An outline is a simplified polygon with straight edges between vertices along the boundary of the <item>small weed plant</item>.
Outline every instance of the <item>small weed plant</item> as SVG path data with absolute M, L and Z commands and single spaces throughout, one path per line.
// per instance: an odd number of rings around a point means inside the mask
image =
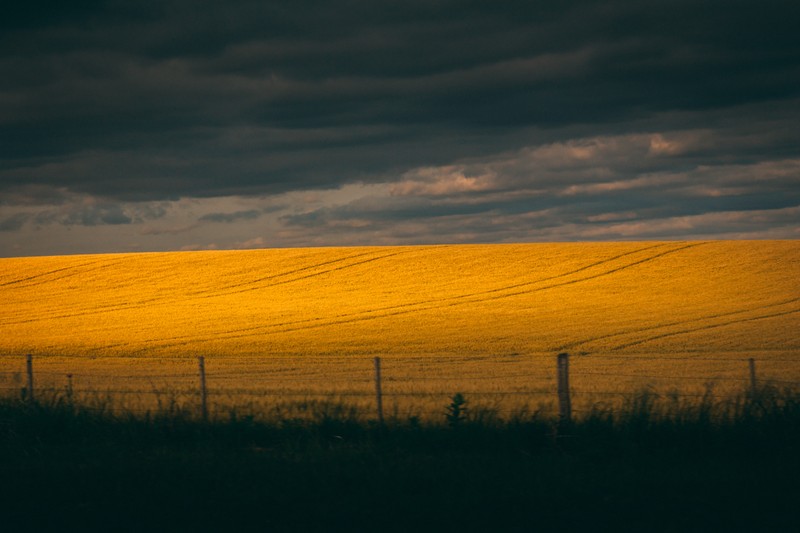
M 462 393 L 455 393 L 451 399 L 451 403 L 447 406 L 446 418 L 447 422 L 450 427 L 458 427 L 466 421 L 467 415 L 467 409 L 466 405 L 467 401 Z

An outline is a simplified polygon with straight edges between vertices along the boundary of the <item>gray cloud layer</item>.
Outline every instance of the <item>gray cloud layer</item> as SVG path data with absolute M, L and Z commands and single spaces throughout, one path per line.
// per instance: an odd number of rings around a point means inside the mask
M 579 219 L 608 223 L 613 213 L 662 218 L 797 207 L 800 105 L 800 39 L 796 37 L 800 5 L 793 1 L 599 1 L 531 2 L 458 1 L 290 2 L 183 0 L 126 2 L 85 0 L 74 2 L 27 2 L 8 9 L 0 23 L 0 231 L 7 235 L 48 224 L 79 226 L 144 224 L 165 217 L 165 205 L 186 198 L 260 197 L 337 189 L 349 184 L 385 184 L 385 196 L 335 199 L 326 205 L 295 204 L 273 218 L 292 235 L 291 244 L 303 243 L 299 227 L 335 239 L 349 231 L 372 231 L 372 239 L 424 241 L 464 239 L 465 230 L 431 227 L 428 235 L 402 230 L 405 224 L 456 217 L 475 239 L 537 238 L 536 228 L 548 224 L 567 229 Z M 184 227 L 219 225 L 256 228 L 265 218 L 260 205 L 198 213 Z M 548 210 L 562 213 L 543 222 L 541 215 L 525 222 L 521 215 Z M 563 231 L 565 238 L 584 238 L 586 233 Z M 180 247 L 179 240 L 152 246 Z

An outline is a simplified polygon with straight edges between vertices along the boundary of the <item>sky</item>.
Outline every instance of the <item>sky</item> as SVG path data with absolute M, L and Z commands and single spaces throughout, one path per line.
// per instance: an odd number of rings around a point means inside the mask
M 240 0 L 32 1 L 7 3 L 0 18 L 0 256 L 280 247 L 523 242 L 800 238 L 800 1 L 786 0 L 453 1 L 449 0 L 291 1 Z

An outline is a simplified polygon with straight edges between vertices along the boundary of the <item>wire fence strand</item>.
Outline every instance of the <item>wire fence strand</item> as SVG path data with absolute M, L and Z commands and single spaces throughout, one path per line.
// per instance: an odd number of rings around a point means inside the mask
M 376 384 L 369 358 L 321 356 L 248 359 L 244 362 L 211 361 L 205 367 L 206 380 L 201 380 L 196 361 L 184 358 L 146 359 L 152 365 L 177 365 L 159 372 L 141 364 L 142 358 L 136 360 L 141 372 L 131 368 L 116 373 L 106 367 L 93 371 L 76 365 L 77 372 L 68 369 L 68 362 L 78 358 L 36 356 L 31 376 L 22 357 L 18 359 L 19 368 L 0 370 L 0 389 L 5 397 L 17 395 L 24 400 L 46 397 L 83 402 L 82 408 L 104 412 L 114 411 L 115 405 L 102 405 L 115 397 L 122 398 L 122 411 L 137 414 L 154 414 L 176 409 L 180 412 L 197 412 L 200 397 L 211 396 L 220 410 L 226 406 L 280 406 L 286 403 L 331 402 L 352 402 L 355 409 L 373 414 L 376 394 L 393 404 L 394 408 L 412 412 L 441 414 L 448 401 L 457 391 L 467 398 L 474 409 L 482 412 L 515 413 L 528 408 L 528 402 L 559 404 L 562 400 L 556 389 L 557 372 L 554 358 L 516 356 L 499 367 L 491 356 L 469 357 L 450 355 L 439 360 L 394 356 L 386 359 L 380 383 Z M 594 355 L 590 357 L 573 355 L 572 382 L 567 393 L 578 401 L 575 413 L 590 412 L 598 405 L 634 400 L 644 389 L 653 397 L 691 401 L 708 398 L 714 386 L 738 387 L 746 393 L 765 386 L 799 388 L 800 381 L 788 379 L 773 366 L 800 363 L 800 359 L 766 358 L 757 360 L 759 372 L 754 374 L 753 358 L 676 356 Z M 660 372 L 648 364 L 669 363 L 668 371 Z M 710 362 L 726 365 L 706 365 L 701 373 L 695 365 Z M 677 387 L 684 385 L 686 390 L 666 389 L 667 384 Z M 122 364 L 119 358 L 113 358 L 114 366 Z M 631 370 L 630 361 L 642 372 Z M 27 390 L 30 383 L 34 383 L 34 391 Z M 599 369 L 591 369 L 596 364 L 604 365 Z

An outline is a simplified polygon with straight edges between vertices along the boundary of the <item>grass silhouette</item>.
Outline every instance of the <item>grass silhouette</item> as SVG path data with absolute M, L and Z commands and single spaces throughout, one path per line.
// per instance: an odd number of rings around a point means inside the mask
M 483 531 L 646 530 L 651 531 L 728 530 L 791 530 L 800 518 L 797 477 L 800 472 L 800 394 L 766 387 L 757 394 L 717 400 L 711 393 L 697 402 L 642 393 L 620 409 L 598 408 L 573 423 L 566 434 L 554 432 L 554 421 L 531 412 L 503 420 L 470 413 L 455 429 L 447 424 L 445 404 L 439 423 L 423 423 L 415 419 L 391 419 L 382 425 L 360 421 L 345 407 L 320 406 L 314 417 L 268 423 L 232 411 L 227 418 L 204 422 L 191 413 L 174 410 L 140 415 L 120 414 L 51 397 L 32 404 L 9 400 L 0 401 L 0 500 L 4 529 L 157 531 L 170 530 L 371 531 Z

